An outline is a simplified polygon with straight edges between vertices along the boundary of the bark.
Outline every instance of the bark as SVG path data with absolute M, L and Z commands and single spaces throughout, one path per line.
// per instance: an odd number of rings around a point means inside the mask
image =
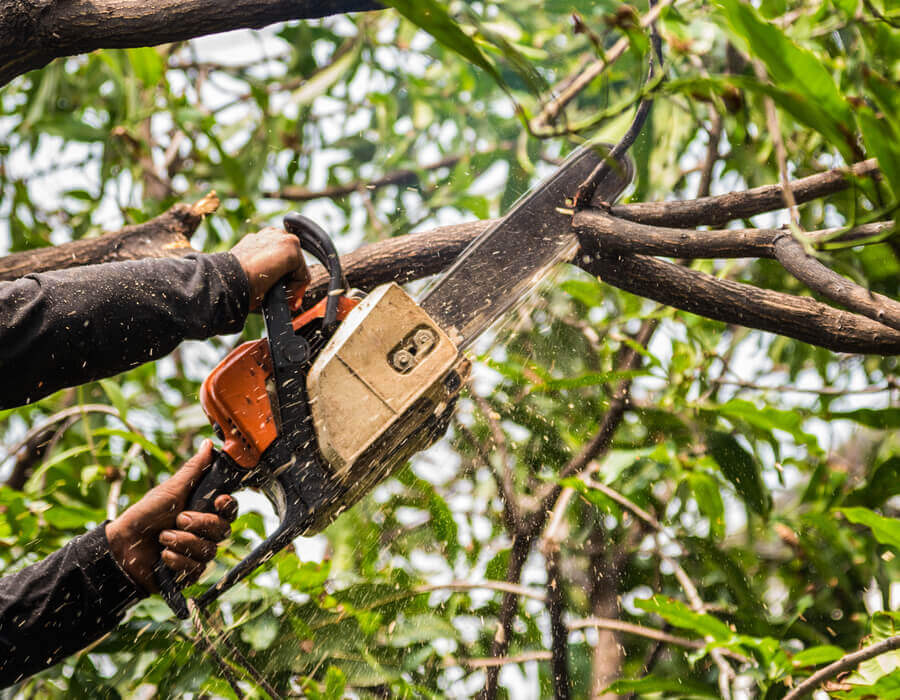
M 190 245 L 189 239 L 199 225 L 204 215 L 214 211 L 218 204 L 218 199 L 212 193 L 192 205 L 178 204 L 162 214 L 142 224 L 128 226 L 118 231 L 94 238 L 81 239 L 53 247 L 40 248 L 11 254 L 0 259 L 0 281 L 14 280 L 27 274 L 99 263 L 146 258 L 179 257 L 195 251 Z
M 589 542 L 591 548 L 590 557 L 591 588 L 589 594 L 592 615 L 599 618 L 618 619 L 620 614 L 618 599 L 618 572 L 610 556 L 608 539 L 603 528 L 596 526 Z M 602 692 L 620 676 L 624 657 L 623 649 L 616 631 L 608 629 L 597 629 L 598 640 L 592 651 L 591 680 L 591 697 L 600 700 L 615 700 L 618 696 L 613 693 Z
M 765 211 L 771 211 L 784 208 L 782 185 L 767 185 L 744 191 L 683 201 L 639 203 L 613 206 L 609 212 L 614 216 L 645 224 L 683 228 L 703 225 L 716 226 L 733 220 L 746 218 Z M 853 177 L 873 176 L 878 173 L 878 165 L 874 158 L 854 164 L 849 170 L 835 169 L 790 182 L 796 204 L 801 204 L 845 189 L 850 186 Z
M 315 18 L 348 12 L 382 9 L 381 5 L 371 0 L 235 0 L 226 3 L 209 0 L 151 0 L 147 2 L 134 2 L 129 0 L 0 0 L 0 86 L 21 74 L 44 66 L 55 58 L 80 54 L 103 48 L 123 48 L 157 45 L 242 28 L 260 28 L 279 21 Z
M 600 209 L 580 211 L 572 221 L 584 249 L 574 258 L 578 265 L 613 286 L 698 315 L 791 337 L 838 352 L 890 355 L 900 352 L 900 331 L 883 324 L 896 322 L 896 302 L 844 285 L 852 294 L 837 298 L 842 303 L 854 302 L 867 316 L 838 309 L 806 297 L 799 297 L 718 278 L 655 258 L 643 253 L 681 258 L 743 256 L 776 257 L 774 241 L 784 239 L 784 231 L 776 229 L 698 231 L 670 228 L 704 213 L 711 221 L 726 221 L 732 216 L 747 216 L 782 207 L 781 187 L 777 185 L 686 202 L 663 202 L 612 207 L 609 212 Z M 190 207 L 179 205 L 147 223 L 104 236 L 0 258 L 0 280 L 13 279 L 28 272 L 136 257 L 182 255 L 192 251 L 187 240 L 205 213 L 212 211 L 217 203 L 213 195 Z M 388 281 L 405 282 L 439 273 L 479 234 L 495 221 L 478 221 L 401 236 L 365 246 L 341 258 L 350 284 L 366 291 Z M 807 201 L 848 186 L 848 170 L 837 169 L 792 182 L 791 186 L 798 201 Z M 795 261 L 784 258 L 790 272 L 813 283 L 822 272 L 813 258 Z M 888 224 L 876 222 L 841 234 L 841 240 L 852 240 L 886 231 Z M 307 301 L 319 299 L 325 291 L 325 279 L 321 268 L 314 268 Z M 864 161 L 848 169 L 853 176 L 878 174 L 874 161 Z M 813 244 L 824 243 L 834 232 L 824 231 L 808 235 Z

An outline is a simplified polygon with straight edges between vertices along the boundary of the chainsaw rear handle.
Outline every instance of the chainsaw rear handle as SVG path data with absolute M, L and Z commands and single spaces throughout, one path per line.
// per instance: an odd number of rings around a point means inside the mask
M 214 501 L 219 495 L 231 493 L 251 484 L 245 484 L 246 480 L 253 475 L 252 471 L 239 466 L 224 451 L 216 451 L 212 464 L 204 473 L 200 481 L 189 496 L 186 510 L 207 513 L 215 513 Z M 186 619 L 189 615 L 186 602 L 180 591 L 181 586 L 172 571 L 159 559 L 154 566 L 154 574 L 162 596 L 179 619 Z
M 302 453 L 311 453 L 307 459 L 297 458 L 296 439 L 287 441 L 280 435 L 263 456 L 262 462 L 267 466 L 274 465 L 275 474 L 260 466 L 247 469 L 238 465 L 225 451 L 218 451 L 213 463 L 189 497 L 187 510 L 214 513 L 216 497 L 246 487 L 263 487 L 276 506 L 282 521 L 278 530 L 204 596 L 204 604 L 227 588 L 308 528 L 308 521 L 323 494 L 313 493 L 318 489 L 306 487 L 311 498 L 305 498 L 296 489 L 310 476 L 308 468 L 323 469 L 311 425 L 303 425 L 310 434 L 304 438 Z M 276 283 L 265 296 L 262 306 L 277 382 L 279 373 L 290 373 L 305 386 L 305 373 L 312 360 L 308 341 L 294 332 L 287 297 L 288 274 Z M 325 231 L 311 220 L 297 213 L 291 213 L 284 217 L 285 229 L 299 238 L 302 248 L 319 260 L 329 273 L 328 297 L 320 335 L 327 338 L 338 324 L 337 314 L 340 291 L 346 287 L 337 251 Z M 154 574 L 162 596 L 178 618 L 185 619 L 189 616 L 187 605 L 172 571 L 160 559 L 154 567 Z M 293 401 L 280 401 L 286 397 L 278 396 L 280 405 L 272 408 L 280 414 L 279 426 L 294 425 L 299 421 L 292 414 L 301 408 Z

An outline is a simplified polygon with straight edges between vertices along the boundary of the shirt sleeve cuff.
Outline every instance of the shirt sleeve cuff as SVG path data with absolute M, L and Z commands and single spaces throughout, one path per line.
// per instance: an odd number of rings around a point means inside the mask
M 235 319 L 235 327 L 232 332 L 240 331 L 249 312 L 250 304 L 250 284 L 246 273 L 237 258 L 231 252 L 222 252 L 208 255 L 222 279 L 233 300 L 234 305 L 238 312 Z
M 115 560 L 111 553 L 105 530 L 106 522 L 93 530 L 77 538 L 77 558 L 86 578 L 97 592 L 99 599 L 103 600 L 108 613 L 117 617 L 133 604 L 149 595 L 131 579 Z

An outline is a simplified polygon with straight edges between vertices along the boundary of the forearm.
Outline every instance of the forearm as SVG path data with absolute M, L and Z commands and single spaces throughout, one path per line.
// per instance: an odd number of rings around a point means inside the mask
M 249 306 L 249 285 L 238 261 L 230 254 L 190 255 L 182 259 L 158 259 L 111 263 L 31 275 L 9 283 L 0 284 L 0 409 L 37 400 L 61 388 L 112 375 L 165 355 L 186 339 L 198 339 L 241 330 Z
M 98 639 L 115 627 L 128 607 L 145 595 L 124 573 L 114 561 L 109 549 L 104 526 L 72 540 L 62 549 L 38 563 L 0 579 L 0 688 L 8 686 L 54 664 Z

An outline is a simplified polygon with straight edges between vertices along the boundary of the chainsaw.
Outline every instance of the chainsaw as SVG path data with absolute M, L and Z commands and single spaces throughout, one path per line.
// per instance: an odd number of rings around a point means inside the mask
M 241 344 L 222 360 L 202 384 L 199 401 L 223 444 L 189 499 L 187 510 L 212 512 L 216 496 L 249 487 L 261 490 L 273 503 L 281 521 L 275 531 L 215 584 L 193 600 L 202 609 L 299 536 L 320 531 L 416 453 L 437 441 L 445 433 L 471 365 L 462 351 L 541 280 L 556 263 L 570 259 L 579 245 L 569 226 L 572 211 L 564 209 L 576 189 L 607 156 L 610 146 L 592 143 L 575 150 L 555 172 L 517 202 L 505 216 L 477 237 L 417 302 L 396 283 L 383 284 L 364 296 L 349 291 L 334 245 L 326 233 L 310 219 L 294 213 L 284 217 L 285 230 L 299 237 L 302 248 L 323 264 L 329 279 L 327 297 L 305 311 L 301 307 L 304 288 L 288 294 L 287 277 L 274 285 L 261 303 L 267 338 Z M 634 165 L 622 155 L 599 184 L 593 201 L 611 202 L 617 198 L 633 178 Z M 154 571 L 164 599 L 180 619 L 190 614 L 171 571 L 160 560 Z

